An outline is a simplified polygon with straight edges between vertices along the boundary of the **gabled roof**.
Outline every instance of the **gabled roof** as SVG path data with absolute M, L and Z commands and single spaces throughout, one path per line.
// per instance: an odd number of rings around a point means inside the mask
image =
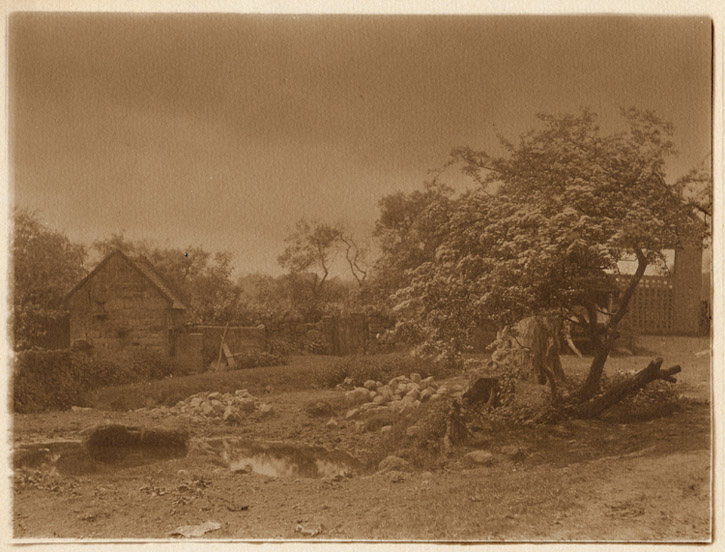
M 117 256 L 134 268 L 159 291 L 160 294 L 168 301 L 170 308 L 177 309 L 187 309 L 188 307 L 171 286 L 154 268 L 148 260 L 142 257 L 135 259 L 129 257 L 118 249 L 107 256 L 83 279 L 67 294 L 64 300 L 67 301 L 105 266 L 111 258 Z

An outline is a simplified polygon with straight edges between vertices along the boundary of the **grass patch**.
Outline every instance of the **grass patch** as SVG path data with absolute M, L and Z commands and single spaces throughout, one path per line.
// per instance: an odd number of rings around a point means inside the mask
M 271 390 L 275 392 L 309 389 L 313 387 L 312 378 L 313 371 L 336 360 L 334 357 L 310 356 L 289 357 L 288 365 L 253 368 L 243 370 L 212 372 L 206 372 L 187 376 L 168 378 L 161 380 L 100 388 L 88 393 L 85 398 L 85 404 L 100 409 L 123 411 L 157 405 L 172 406 L 181 400 L 196 393 L 218 391 L 224 393 L 246 388 L 254 395 L 261 395 Z

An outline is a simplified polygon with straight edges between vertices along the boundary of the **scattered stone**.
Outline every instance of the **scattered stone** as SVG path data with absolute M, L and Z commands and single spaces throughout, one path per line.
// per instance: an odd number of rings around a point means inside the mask
M 260 417 L 264 417 L 269 415 L 272 414 L 273 410 L 273 406 L 269 404 L 261 404 L 259 407 L 258 412 Z
M 345 419 L 350 419 L 356 417 L 360 412 L 360 410 L 356 408 L 348 410 L 345 414 Z
M 409 377 L 409 379 L 416 383 L 420 383 L 422 380 L 421 375 L 417 373 L 411 373 Z
M 357 421 L 359 422 L 355 422 L 355 424 L 354 428 L 356 433 L 363 433 L 365 430 L 365 423 L 361 421 Z
M 224 412 L 223 417 L 223 421 L 226 423 L 235 425 L 241 423 L 241 418 L 238 412 L 231 406 L 227 406 Z
M 373 380 L 367 380 L 363 385 L 363 387 L 369 390 L 375 390 L 376 388 L 376 382 Z
M 392 430 L 392 426 L 390 425 L 385 425 L 387 426 L 383 426 L 380 431 L 381 434 L 384 435 L 390 434 Z
M 93 409 L 88 407 L 72 406 L 71 409 L 72 412 L 87 412 L 93 410 Z
M 223 396 L 221 392 L 213 392 L 208 394 L 207 398 L 209 401 L 216 400 L 221 400 Z
M 214 399 L 213 399 L 209 401 L 209 402 L 211 406 L 217 414 L 221 414 L 223 413 L 225 409 L 224 405 L 221 401 Z
M 199 397 L 193 397 L 188 404 L 189 404 L 190 407 L 195 409 L 196 408 L 200 407 L 202 403 L 202 399 Z M 181 401 L 182 405 L 185 401 Z
M 172 536 L 180 536 L 188 538 L 193 537 L 200 537 L 209 532 L 217 530 L 221 528 L 221 524 L 214 521 L 208 521 L 199 525 L 190 525 L 177 527 L 177 528 L 169 534 Z
M 494 455 L 487 451 L 480 450 L 476 450 L 468 453 L 464 457 L 464 461 L 471 464 L 491 466 L 494 460 Z
M 237 404 L 238 409 L 242 412 L 249 413 L 255 411 L 256 407 L 254 400 L 249 398 L 245 398 L 238 401 Z
M 395 483 L 399 483 L 404 481 L 408 478 L 408 474 L 398 471 L 394 470 L 387 473 L 387 476 L 390 482 Z
M 210 403 L 206 401 L 204 401 L 201 406 L 201 410 L 203 415 L 207 417 L 212 417 L 216 415 L 216 413 L 214 409 Z
M 326 427 L 329 429 L 333 429 L 337 428 L 339 424 L 338 423 L 334 418 L 332 418 L 326 423 Z
M 409 426 L 406 430 L 406 435 L 410 437 L 412 437 L 416 436 L 420 433 L 422 429 L 420 426 L 416 425 L 411 425 L 413 426 Z
M 515 460 L 523 460 L 527 455 L 525 450 L 519 446 L 515 445 L 506 445 L 500 448 L 501 453 Z
M 378 468 L 378 472 L 397 471 L 406 471 L 410 469 L 410 463 L 404 459 L 394 455 L 390 455 L 385 458 L 379 463 Z
M 379 405 L 384 403 L 385 401 L 386 403 L 386 398 L 382 395 L 376 395 L 373 399 L 372 403 Z
M 429 400 L 432 395 L 435 394 L 433 390 L 429 388 L 425 388 L 419 395 L 419 399 L 421 402 L 425 402 Z

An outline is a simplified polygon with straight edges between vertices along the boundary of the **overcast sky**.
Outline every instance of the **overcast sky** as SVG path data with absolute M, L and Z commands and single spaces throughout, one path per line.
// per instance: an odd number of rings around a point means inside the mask
M 453 146 L 488 148 L 495 144 L 497 130 L 512 138 L 534 125 L 536 112 L 571 112 L 588 105 L 608 122 L 622 105 L 653 109 L 675 124 L 680 157 L 668 167 L 674 176 L 710 157 L 711 29 L 707 18 L 407 16 L 314 16 L 14 14 L 10 20 L 10 101 L 11 177 L 16 205 L 33 209 L 52 227 L 66 232 L 71 239 L 88 243 L 116 232 L 168 246 L 201 245 L 210 250 L 231 250 L 238 273 L 259 271 L 281 273 L 276 261 L 288 231 L 299 217 L 346 222 L 360 235 L 370 231 L 377 214 L 377 200 L 386 193 L 420 187 L 432 170 L 443 166 Z

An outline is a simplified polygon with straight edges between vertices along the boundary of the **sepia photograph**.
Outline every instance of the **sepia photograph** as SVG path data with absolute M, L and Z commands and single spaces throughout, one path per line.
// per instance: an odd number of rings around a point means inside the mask
M 164 13 L 18 10 L 6 13 L 8 136 L 7 351 L 9 532 L 13 543 L 162 541 L 476 543 L 713 543 L 714 532 L 713 300 L 718 277 L 713 219 L 715 160 L 715 22 L 710 15 L 603 14 Z

